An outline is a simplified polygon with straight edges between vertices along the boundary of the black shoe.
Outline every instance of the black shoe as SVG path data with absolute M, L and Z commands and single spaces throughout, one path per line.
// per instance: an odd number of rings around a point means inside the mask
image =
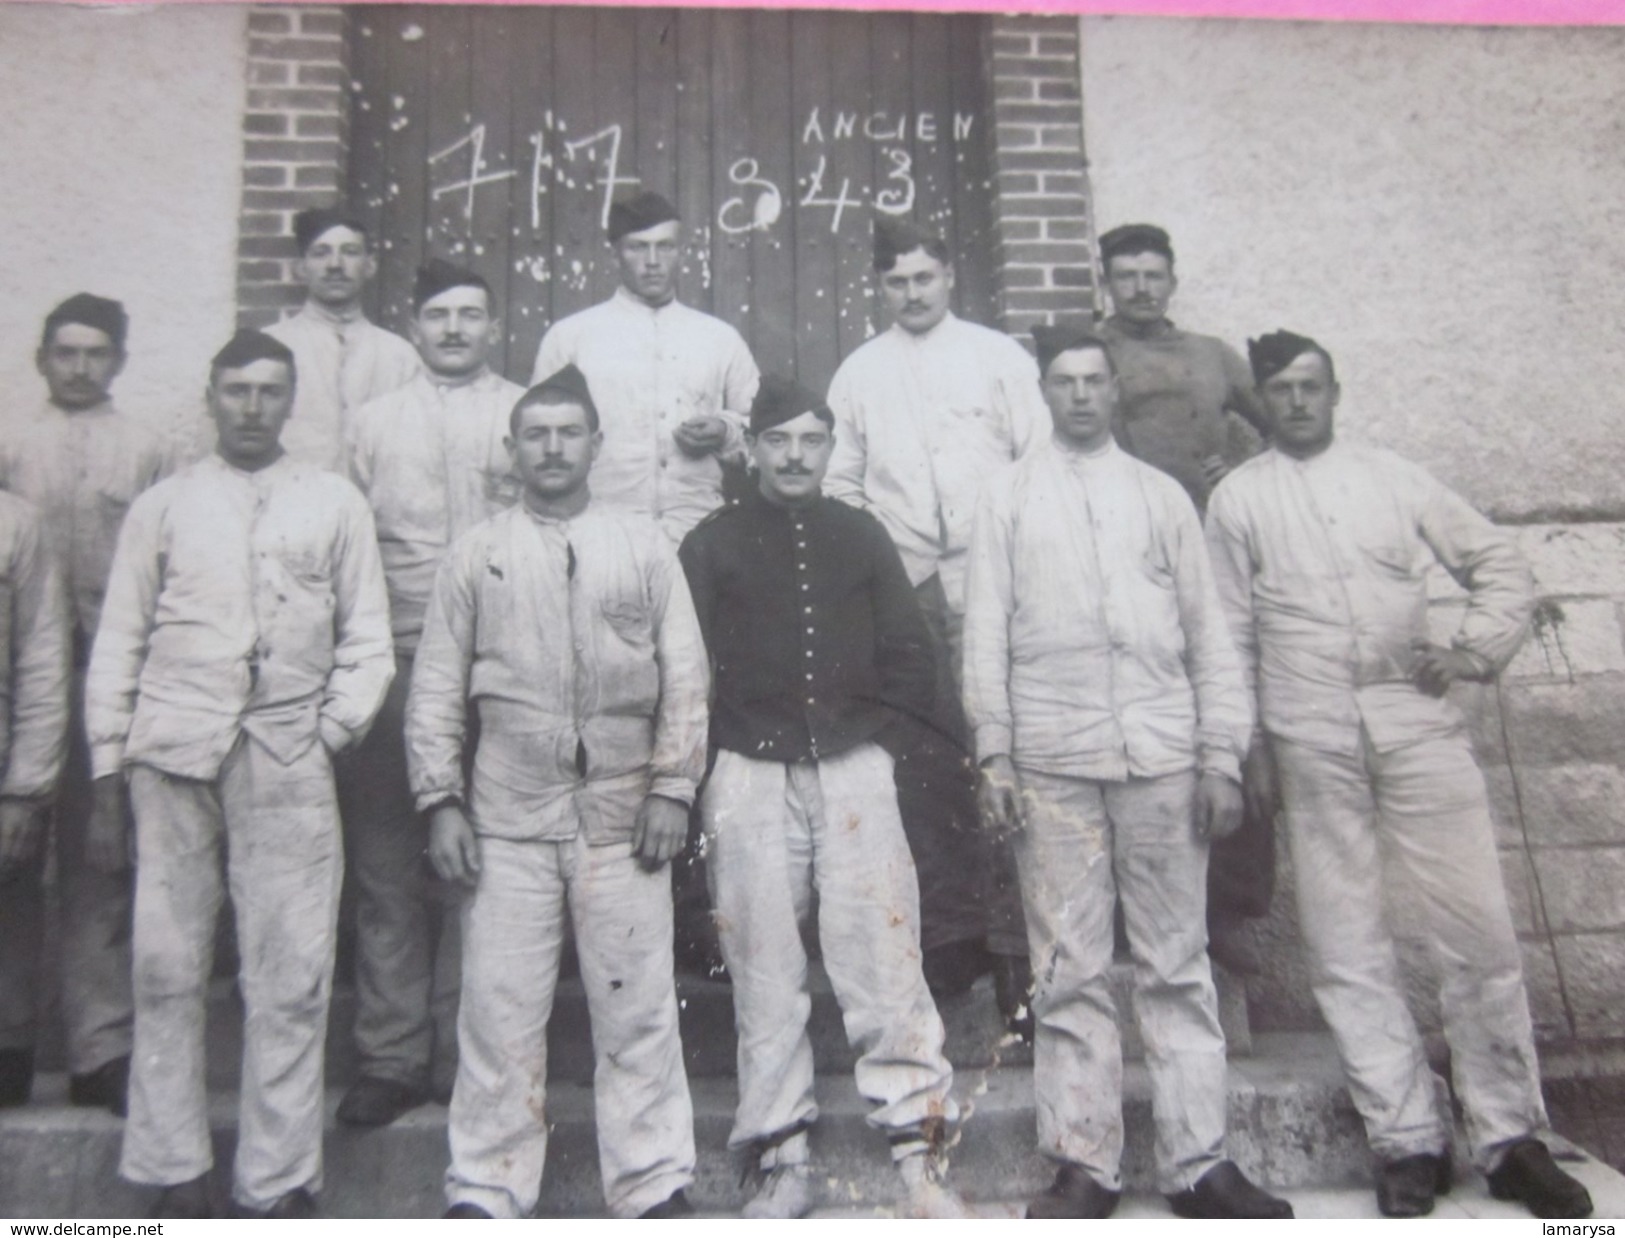
M 1104 1219 L 1112 1215 L 1120 1199 L 1120 1192 L 1111 1191 L 1101 1186 L 1079 1167 L 1064 1163 L 1058 1171 L 1055 1181 L 1044 1193 L 1034 1198 L 1029 1204 L 1025 1214 L 1028 1219 Z
M 1376 1190 L 1378 1206 L 1383 1215 L 1393 1217 L 1411 1217 L 1427 1215 L 1433 1211 L 1435 1196 L 1448 1193 L 1452 1179 L 1451 1159 L 1448 1150 L 1440 1154 L 1417 1154 L 1385 1162 L 1378 1168 Z
M 0 1108 L 25 1105 L 30 1098 L 34 1072 L 34 1050 L 30 1048 L 17 1049 L 0 1049 Z
M 1033 1042 L 1036 1026 L 1031 1007 L 1033 978 L 1029 960 L 1026 956 L 997 955 L 994 960 L 993 970 L 996 1004 L 1008 1028 L 1029 1045 Z
M 493 1219 L 492 1214 L 472 1202 L 463 1201 L 452 1205 L 442 1214 L 442 1219 Z
M 82 1107 L 105 1107 L 116 1116 L 123 1117 L 127 1115 L 127 1097 L 130 1067 L 130 1055 L 125 1055 L 106 1062 L 92 1072 L 71 1075 L 69 1082 L 69 1104 Z
M 391 1124 L 408 1111 L 424 1103 L 426 1097 L 423 1090 L 397 1081 L 364 1076 L 352 1085 L 340 1102 L 336 1114 L 337 1120 L 346 1125 L 364 1127 L 381 1127 Z
M 234 1203 L 231 1211 L 234 1218 L 241 1219 L 310 1219 L 318 1217 L 319 1213 L 315 1199 L 311 1193 L 303 1188 L 296 1188 L 280 1196 L 265 1209 L 253 1209 Z
M 1245 977 L 1260 975 L 1263 969 L 1263 962 L 1252 926 L 1247 920 L 1229 917 L 1210 922 L 1208 950 L 1211 960 L 1233 975 Z
M 675 1219 L 695 1216 L 695 1210 L 686 1197 L 684 1190 L 679 1189 L 666 1199 L 639 1214 L 639 1219 Z
M 1292 1219 L 1295 1213 L 1290 1203 L 1267 1193 L 1251 1182 L 1232 1161 L 1223 1160 L 1203 1174 L 1190 1189 L 1165 1197 L 1176 1215 L 1187 1218 L 1210 1219 Z
M 1594 1212 L 1592 1199 L 1584 1186 L 1555 1163 L 1548 1148 L 1541 1141 L 1531 1138 L 1518 1141 L 1507 1151 L 1499 1167 L 1487 1175 L 1491 1194 L 1495 1199 L 1521 1201 L 1535 1217 L 1554 1219 L 1578 1219 L 1588 1217 Z
M 153 1219 L 212 1219 L 217 1215 L 209 1191 L 209 1175 L 206 1173 L 190 1181 L 165 1187 L 159 1194 L 147 1216 Z
M 992 958 L 980 942 L 968 939 L 945 943 L 923 952 L 922 972 L 934 1000 L 940 1001 L 959 996 L 968 991 L 979 977 L 987 972 L 992 965 Z

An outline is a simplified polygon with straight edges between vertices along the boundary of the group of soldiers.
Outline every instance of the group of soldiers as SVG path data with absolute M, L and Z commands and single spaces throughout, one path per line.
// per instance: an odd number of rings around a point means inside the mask
M 323 1052 L 345 873 L 354 887 L 357 1079 L 339 1103 L 340 1122 L 376 1127 L 431 1099 L 450 1103 L 447 1217 L 524 1217 L 537 1206 L 546 1150 L 546 1028 L 571 938 L 591 1019 L 604 1198 L 614 1216 L 685 1216 L 696 1153 L 678 1023 L 673 951 L 719 951 L 735 997 L 739 1099 L 729 1143 L 756 1178 L 747 1216 L 804 1216 L 816 1203 L 808 1134 L 816 1122 L 806 929 L 816 893 L 818 948 L 910 1215 L 964 1215 L 944 1172 L 958 1113 L 938 1006 L 989 972 L 1012 1033 L 1033 1039 L 1039 1149 L 1058 1169 L 1030 1217 L 1107 1217 L 1121 1192 L 1121 1052 L 1108 972 L 1124 938 L 1152 1084 L 1158 1187 L 1182 1217 L 1291 1217 L 1225 1157 L 1226 1059 L 1209 954 L 1239 972 L 1256 967 L 1244 923 L 1268 909 L 1277 808 L 1291 849 L 1310 977 L 1368 1131 L 1382 1212 L 1418 1216 L 1453 1182 L 1451 1127 L 1404 999 L 1383 900 L 1394 867 L 1436 951 L 1446 1035 L 1475 1168 L 1540 1216 L 1585 1217 L 1591 1200 L 1549 1154 L 1531 1025 L 1484 792 L 1449 685 L 1494 677 L 1528 632 L 1533 582 L 1508 537 L 1418 467 L 1333 436 L 1339 393 L 1331 354 L 1314 340 L 1279 330 L 1236 352 L 1171 324 L 1175 254 L 1161 228 L 1130 224 L 1100 238 L 1113 315 L 1099 326 L 1036 327 L 1037 354 L 950 311 L 955 272 L 945 242 L 906 220 L 876 220 L 874 270 L 890 326 L 846 357 L 826 396 L 758 369 L 736 330 L 676 300 L 683 227 L 669 201 L 649 192 L 613 205 L 607 230 L 621 282 L 610 299 L 551 326 L 526 389 L 490 369 L 501 332 L 490 286 L 474 271 L 434 259 L 417 272 L 408 341 L 367 321 L 361 299 L 378 259 L 366 222 L 337 207 L 296 218 L 304 307 L 266 331 L 240 330 L 212 360 L 205 393 L 216 445 L 189 465 L 111 402 L 128 330 L 119 304 L 81 293 L 47 316 L 37 359 L 50 396 L 0 442 L 0 1104 L 24 1104 L 31 1088 L 48 835 L 60 870 L 63 1009 L 72 1101 L 128 1113 L 119 1173 L 155 1190 L 154 1216 L 214 1216 L 203 1020 L 220 908 L 230 892 L 246 1021 L 232 1210 L 242 1216 L 309 1217 L 321 1187 Z M 1425 568 L 1436 560 L 1469 591 L 1465 619 L 1447 646 L 1429 640 Z

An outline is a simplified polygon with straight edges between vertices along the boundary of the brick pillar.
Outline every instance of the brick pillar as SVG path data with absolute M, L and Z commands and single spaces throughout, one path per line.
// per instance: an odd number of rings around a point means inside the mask
M 1075 17 L 1003 16 L 992 19 L 991 70 L 994 122 L 996 276 L 1001 323 L 1011 333 L 1025 333 L 1036 323 L 1053 323 L 1057 317 L 1088 318 L 1096 309 L 1095 248 L 1083 142 L 1078 23 Z
M 243 188 L 239 230 L 237 296 L 239 326 L 265 326 L 302 302 L 304 289 L 293 277 L 292 217 L 303 208 L 330 204 L 340 197 L 345 180 L 350 72 L 345 16 L 339 7 L 297 6 L 255 6 L 248 17 L 249 42 L 243 156 Z

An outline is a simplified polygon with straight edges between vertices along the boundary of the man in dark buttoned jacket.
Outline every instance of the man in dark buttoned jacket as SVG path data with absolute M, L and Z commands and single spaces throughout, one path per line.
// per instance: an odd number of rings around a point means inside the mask
M 784 379 L 769 377 L 753 402 L 748 438 L 759 486 L 740 503 L 712 515 L 687 537 L 680 552 L 716 676 L 711 738 L 719 752 L 701 800 L 711 890 L 722 953 L 735 983 L 740 1099 L 729 1147 L 753 1152 L 763 1176 L 747 1217 L 799 1217 L 813 1205 L 806 1131 L 817 1118 L 802 923 L 816 887 L 823 960 L 858 1055 L 858 1088 L 875 1106 L 868 1121 L 887 1135 L 912 1216 L 960 1216 L 964 1206 L 941 1182 L 937 1153 L 955 1114 L 943 1027 L 920 970 L 918 884 L 898 811 L 892 760 L 875 737 L 902 712 L 923 717 L 932 707 L 935 673 L 927 630 L 897 552 L 883 527 L 868 514 L 820 494 L 833 442 L 834 417 L 822 399 Z

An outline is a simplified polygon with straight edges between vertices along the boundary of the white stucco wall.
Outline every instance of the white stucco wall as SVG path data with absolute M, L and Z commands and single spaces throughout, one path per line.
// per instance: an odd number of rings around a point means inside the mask
M 0 385 L 6 405 L 40 399 L 44 389 L 32 363 L 43 315 L 58 301 L 81 289 L 123 300 L 132 318 L 129 364 L 113 390 L 121 405 L 166 423 L 193 414 L 198 407 L 208 359 L 233 330 L 236 226 L 239 199 L 247 14 L 243 7 L 187 5 L 152 8 L 83 8 L 49 4 L 0 4 L 0 104 L 6 116 L 0 138 L 0 259 L 7 295 L 0 298 Z
M 1282 326 L 1315 335 L 1336 355 L 1343 384 L 1342 428 L 1416 458 L 1500 517 L 1625 513 L 1625 69 L 1625 29 L 1531 30 L 1088 17 L 1081 19 L 1086 140 L 1099 227 L 1143 219 L 1164 224 L 1173 234 L 1182 282 L 1172 313 L 1183 324 L 1234 341 Z

